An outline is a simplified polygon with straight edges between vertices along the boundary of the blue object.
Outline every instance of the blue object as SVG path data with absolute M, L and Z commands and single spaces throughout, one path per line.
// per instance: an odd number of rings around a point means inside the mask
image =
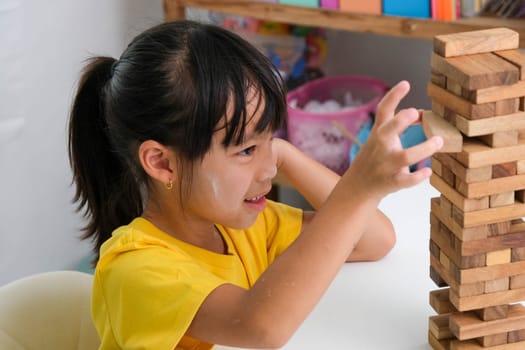
M 284 4 L 299 6 L 314 7 L 318 7 L 319 3 L 319 1 L 317 0 L 280 0 L 279 3 Z
M 388 15 L 408 17 L 430 18 L 430 0 L 406 0 L 402 1 L 396 0 L 383 0 L 383 14 Z
M 409 126 L 401 136 L 400 138 L 403 148 L 408 148 L 416 145 L 426 140 L 426 137 L 422 128 L 421 124 L 415 124 L 410 126 Z M 361 144 L 365 143 L 369 136 L 373 122 L 371 121 L 363 126 L 358 133 L 357 138 Z M 352 144 L 349 155 L 350 159 L 350 164 L 354 160 L 360 148 L 357 144 Z M 430 166 L 430 159 L 426 159 L 421 162 L 417 164 L 410 166 L 410 171 L 414 171 L 424 166 Z

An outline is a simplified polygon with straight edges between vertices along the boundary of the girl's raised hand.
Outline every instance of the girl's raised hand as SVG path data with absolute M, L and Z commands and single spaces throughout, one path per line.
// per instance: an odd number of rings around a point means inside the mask
M 401 81 L 388 92 L 380 102 L 377 108 L 376 119 L 367 142 L 360 150 L 349 169 L 343 177 L 343 182 L 347 179 L 352 179 L 354 189 L 357 188 L 363 191 L 365 195 L 374 197 L 379 200 L 389 193 L 417 184 L 431 175 L 431 171 L 427 166 L 412 173 L 409 170 L 409 166 L 429 157 L 443 146 L 443 141 L 441 137 L 433 137 L 420 144 L 406 149 L 402 147 L 400 136 L 409 126 L 418 120 L 419 114 L 415 108 L 400 110 L 396 115 L 395 111 L 400 102 L 410 89 L 409 82 Z

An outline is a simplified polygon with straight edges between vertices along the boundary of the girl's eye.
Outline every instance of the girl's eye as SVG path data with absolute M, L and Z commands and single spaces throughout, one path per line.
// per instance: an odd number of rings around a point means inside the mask
M 239 152 L 240 156 L 241 155 L 247 156 L 252 154 L 255 150 L 255 147 L 257 146 L 251 146 L 247 148 L 246 148 Z

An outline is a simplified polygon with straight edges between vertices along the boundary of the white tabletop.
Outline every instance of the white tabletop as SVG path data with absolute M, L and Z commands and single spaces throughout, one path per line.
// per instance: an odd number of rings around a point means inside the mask
M 345 264 L 329 289 L 320 302 L 293 337 L 283 349 L 302 350 L 306 349 L 405 350 L 430 350 L 427 342 L 428 326 L 428 317 L 436 314 L 429 305 L 429 292 L 437 288 L 429 277 L 430 198 L 439 196 L 438 192 L 429 185 L 427 181 L 415 187 L 395 193 L 384 199 L 380 206 L 383 211 L 392 221 L 397 233 L 397 244 L 387 257 L 377 262 Z M 215 349 L 231 349 L 218 345 Z

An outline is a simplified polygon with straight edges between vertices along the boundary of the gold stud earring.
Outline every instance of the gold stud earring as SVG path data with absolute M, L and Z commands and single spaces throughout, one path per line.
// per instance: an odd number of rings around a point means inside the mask
M 166 184 L 165 185 L 166 190 L 168 190 L 168 191 L 172 190 L 173 186 L 173 183 L 171 179 L 168 180 L 170 181 Z

